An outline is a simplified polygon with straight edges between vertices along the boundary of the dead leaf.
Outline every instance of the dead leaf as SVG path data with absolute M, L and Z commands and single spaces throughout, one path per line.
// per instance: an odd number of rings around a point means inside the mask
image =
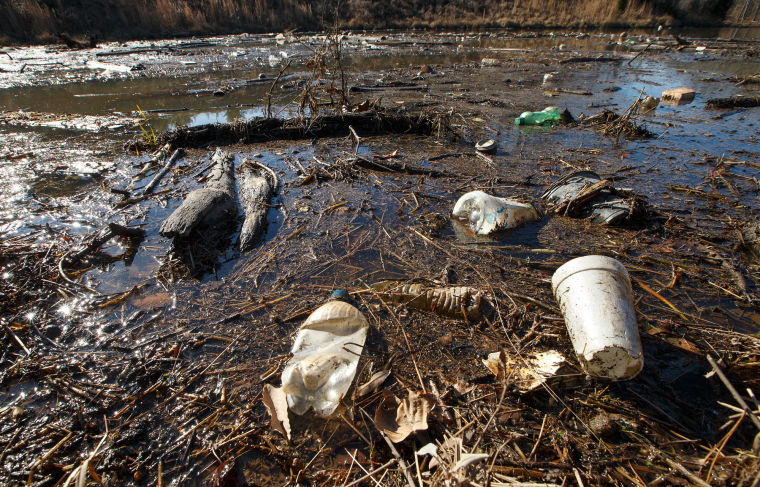
M 366 396 L 372 393 L 378 389 L 387 378 L 391 372 L 390 370 L 383 370 L 373 374 L 369 381 L 362 385 L 356 388 L 353 394 L 353 399 L 356 400 Z
M 453 341 L 453 333 L 448 333 L 437 340 L 438 345 L 441 346 L 445 346 L 450 345 Z
M 393 394 L 387 393 L 376 410 L 374 421 L 377 428 L 384 433 L 395 443 L 402 441 L 415 431 L 424 430 L 428 428 L 427 418 L 428 414 L 435 404 L 435 398 L 428 394 L 418 394 L 410 390 L 407 397 L 402 402 Z
M 695 344 L 686 339 L 679 337 L 665 337 L 664 340 L 676 347 L 688 352 L 699 355 L 702 355 L 703 353 Z
M 510 357 L 503 351 L 491 353 L 483 363 L 499 379 L 509 376 L 518 389 L 525 391 L 530 391 L 539 387 L 548 379 L 554 376 L 567 359 L 557 351 L 551 350 L 527 355 L 523 359 Z
M 158 292 L 153 294 L 141 297 L 137 297 L 132 300 L 132 303 L 135 307 L 148 310 L 157 307 L 163 306 L 167 304 L 171 301 L 171 294 L 164 292 Z
M 437 446 L 433 443 L 428 443 L 422 447 L 418 451 L 417 449 L 416 455 L 421 456 L 428 455 L 432 457 L 438 457 L 438 450 Z
M 483 360 L 483 364 L 494 374 L 499 381 L 503 381 L 505 377 L 507 358 L 505 351 L 500 351 L 489 354 L 486 360 Z
M 661 328 L 652 325 L 647 331 L 647 333 L 653 336 L 658 336 L 672 345 L 685 351 L 696 354 L 702 354 L 699 348 L 692 342 L 684 338 L 675 336 L 666 336 L 671 333 Z
M 287 397 L 284 391 L 280 388 L 275 387 L 267 383 L 262 390 L 262 399 L 270 415 L 270 423 L 272 428 L 285 436 L 290 441 L 291 437 L 290 422 L 289 424 Z

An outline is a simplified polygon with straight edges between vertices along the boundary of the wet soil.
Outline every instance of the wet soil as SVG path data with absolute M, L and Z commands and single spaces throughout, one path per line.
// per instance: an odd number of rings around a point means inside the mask
M 3 346 L 0 356 L 0 478 L 7 485 L 56 485 L 80 468 L 109 485 L 182 485 L 347 484 L 396 458 L 370 420 L 380 395 L 346 401 L 335 418 L 292 417 L 292 443 L 273 431 L 260 397 L 264 383 L 277 384 L 297 326 L 336 289 L 347 289 L 372 326 L 356 382 L 364 383 L 376 370 L 391 369 L 385 388 L 402 397 L 409 388 L 437 396 L 428 429 L 396 446 L 417 483 L 456 481 L 450 465 L 435 468 L 413 452 L 428 442 L 460 437 L 464 451 L 491 455 L 459 472 L 474 485 L 520 480 L 560 485 L 581 479 L 587 485 L 685 485 L 693 474 L 713 485 L 752 485 L 759 462 L 750 452 L 757 430 L 707 364 L 706 355 L 719 359 L 733 383 L 754 410 L 760 352 L 758 294 L 757 212 L 760 108 L 708 110 L 707 98 L 757 96 L 758 84 L 739 82 L 756 72 L 756 42 L 690 38 L 688 47 L 647 32 L 622 39 L 617 34 L 487 34 L 347 36 L 342 58 L 350 110 L 366 101 L 388 110 L 447 121 L 441 133 L 368 135 L 325 137 L 225 145 L 239 164 L 247 157 L 272 167 L 282 184 L 269 212 L 267 232 L 252 252 L 237 253 L 235 229 L 225 235 L 197 234 L 194 259 L 180 261 L 157 229 L 188 192 L 202 185 L 215 142 L 193 145 L 148 198 L 126 205 L 151 179 L 153 171 L 141 172 L 151 154 L 122 149 L 130 139 L 148 145 L 165 130 L 263 116 L 269 99 L 278 118 L 297 116 L 305 85 L 313 87 L 321 112 L 335 111 L 342 79 L 334 58 L 317 83 L 309 63 L 324 39 L 241 36 L 185 41 L 113 44 L 76 52 L 37 47 L 8 49 L 0 68 L 2 118 L 0 240 Z M 549 285 L 553 271 L 572 257 L 605 254 L 625 264 L 631 276 L 644 349 L 645 370 L 632 381 L 606 383 L 583 375 Z M 472 190 L 536 201 L 555 180 L 577 169 L 591 169 L 648 201 L 652 214 L 628 228 L 610 228 L 555 215 L 487 240 L 464 235 L 448 216 L 458 196 Z M 679 106 L 662 104 L 634 121 L 655 135 L 653 139 L 613 138 L 585 125 L 517 128 L 512 121 L 522 112 L 552 105 L 568 109 L 576 119 L 608 109 L 622 114 L 643 93 L 659 97 L 662 90 L 682 86 L 697 90 L 695 101 Z M 485 291 L 493 309 L 479 322 L 450 319 L 416 309 L 384 304 L 367 285 L 386 279 L 471 286 Z M 480 360 L 497 349 L 512 354 L 557 349 L 570 359 L 571 372 L 527 394 L 489 373 Z M 84 246 L 109 221 L 143 228 L 147 236 L 140 244 L 115 238 L 77 266 L 61 265 L 66 256 Z M 349 161 L 357 153 L 439 170 L 443 177 L 362 169 Z M 384 485 L 408 483 L 397 463 L 373 476 Z M 475 154 L 474 143 L 484 137 L 497 140 L 498 150 L 484 158 Z M 88 69 L 88 61 L 143 67 L 138 70 Z

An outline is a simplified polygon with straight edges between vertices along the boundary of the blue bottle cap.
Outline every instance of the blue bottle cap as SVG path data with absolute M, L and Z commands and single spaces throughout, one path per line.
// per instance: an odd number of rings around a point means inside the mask
M 351 299 L 349 294 L 346 290 L 342 289 L 338 289 L 334 291 L 333 291 L 331 295 L 331 299 L 338 299 L 342 300 L 347 301 Z

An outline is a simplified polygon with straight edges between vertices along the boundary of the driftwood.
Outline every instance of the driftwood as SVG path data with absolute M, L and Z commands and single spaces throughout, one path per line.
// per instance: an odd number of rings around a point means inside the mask
M 236 216 L 236 198 L 234 176 L 234 156 L 230 153 L 217 149 L 212 158 L 214 165 L 204 188 L 190 192 L 182 203 L 162 224 L 159 230 L 160 234 L 166 237 L 187 237 L 193 229 L 199 226 L 222 226 Z
M 151 159 L 145 162 L 145 163 L 136 176 L 142 176 L 154 168 L 159 161 L 168 157 L 172 152 L 172 148 L 171 144 L 165 144 L 153 153 Z
M 735 97 L 709 99 L 705 105 L 709 108 L 747 108 L 760 106 L 760 96 L 733 96 Z
M 406 133 L 426 135 L 437 133 L 445 124 L 436 117 L 421 115 L 412 115 L 396 111 L 391 112 L 375 112 L 353 113 L 317 117 L 311 120 L 299 118 L 291 119 L 257 118 L 249 121 L 221 124 L 209 124 L 192 127 L 182 127 L 175 130 L 162 133 L 159 137 L 159 144 L 171 143 L 174 147 L 201 147 L 209 144 L 244 143 L 257 143 L 273 140 L 289 140 L 310 139 L 316 137 L 336 137 L 349 135 L 349 125 L 365 135 L 396 133 Z
M 239 191 L 245 215 L 245 219 L 241 229 L 239 247 L 241 253 L 249 250 L 266 226 L 266 217 L 269 207 L 268 203 L 278 188 L 278 181 L 273 171 L 259 163 L 246 159 L 240 167 L 242 178 Z
M 145 187 L 143 191 L 143 195 L 149 194 L 152 192 L 163 177 L 180 158 L 184 155 L 184 151 L 181 149 L 177 149 L 171 156 L 167 161 L 161 170 L 156 173 L 153 178 Z

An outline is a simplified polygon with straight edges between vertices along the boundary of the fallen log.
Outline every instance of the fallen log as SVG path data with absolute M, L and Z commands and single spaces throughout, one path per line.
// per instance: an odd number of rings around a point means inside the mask
M 200 226 L 221 227 L 235 217 L 237 209 L 234 176 L 234 155 L 218 148 L 212 158 L 214 165 L 204 188 L 190 192 L 182 203 L 162 224 L 159 230 L 160 235 L 171 238 L 180 237 L 187 237 L 193 229 Z
M 268 203 L 278 188 L 278 179 L 271 169 L 257 162 L 247 159 L 246 158 L 240 168 L 242 179 L 240 186 L 240 196 L 242 201 L 245 218 L 241 229 L 239 247 L 240 251 L 244 252 L 250 249 L 266 226 L 266 217 L 269 207 Z
M 727 98 L 719 98 L 709 99 L 705 105 L 709 108 L 725 109 L 728 108 L 747 108 L 760 106 L 760 96 L 751 96 L 747 97 L 743 96 L 734 96 Z
M 161 133 L 158 138 L 160 144 L 170 143 L 175 147 L 202 147 L 210 144 L 221 145 L 232 143 L 258 143 L 273 140 L 288 140 L 311 139 L 315 137 L 337 137 L 349 135 L 349 126 L 366 135 L 373 135 L 394 133 L 399 134 L 404 133 L 424 135 L 437 134 L 441 128 L 446 129 L 449 125 L 438 115 L 410 114 L 398 111 L 378 112 L 350 113 L 317 117 L 313 119 L 298 118 L 290 119 L 258 118 L 243 122 L 201 125 L 192 127 L 181 127 L 174 130 Z M 130 147 L 139 148 L 141 142 L 135 141 Z

